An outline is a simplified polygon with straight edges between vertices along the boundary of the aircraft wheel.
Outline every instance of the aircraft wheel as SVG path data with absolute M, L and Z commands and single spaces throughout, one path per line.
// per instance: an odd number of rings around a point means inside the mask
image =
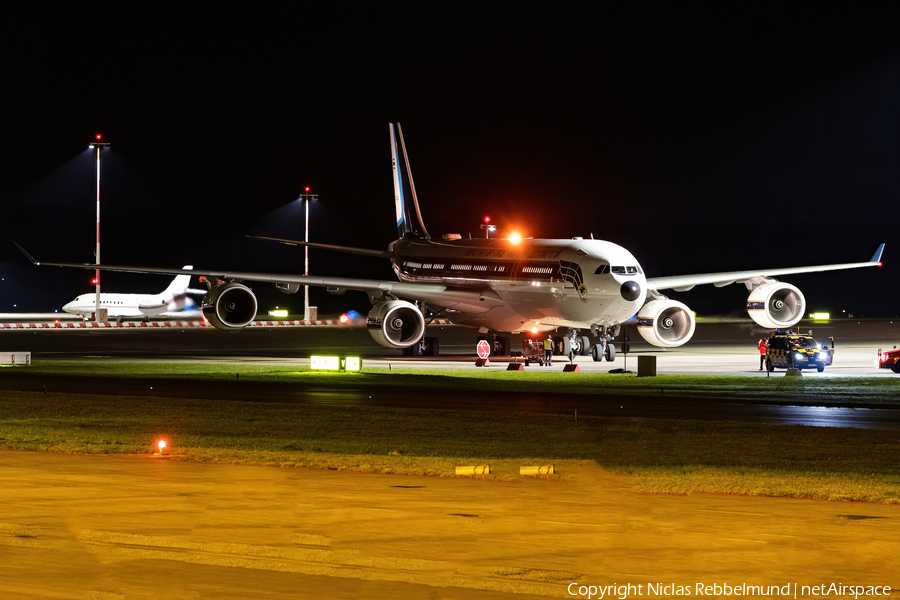
M 570 341 L 568 337 L 562 337 L 560 338 L 556 338 L 556 350 L 555 354 L 559 356 L 567 356 L 571 350 L 571 345 Z
M 606 361 L 611 362 L 615 360 L 616 351 L 615 347 L 612 343 L 608 343 L 606 347 L 605 357 Z
M 590 338 L 587 336 L 580 336 L 580 346 L 578 354 L 582 356 L 587 356 L 591 353 L 591 349 Z
M 594 362 L 599 362 L 603 359 L 600 354 L 600 345 L 595 345 L 591 347 L 591 355 Z

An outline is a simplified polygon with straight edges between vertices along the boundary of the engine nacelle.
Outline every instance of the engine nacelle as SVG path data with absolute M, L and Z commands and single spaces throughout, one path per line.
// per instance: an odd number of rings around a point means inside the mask
M 774 328 L 789 327 L 799 322 L 806 312 L 806 299 L 797 287 L 786 283 L 773 281 L 756 287 L 751 293 L 747 302 L 747 309 L 750 316 L 756 323 L 767 328 Z
M 692 336 L 695 329 L 695 320 L 692 313 L 688 307 L 680 302 L 668 299 L 661 299 L 649 302 L 642 307 L 637 316 L 638 331 L 647 342 L 657 347 L 675 347 L 685 344 Z
M 425 321 L 423 315 L 414 304 L 399 299 L 377 303 L 367 317 L 367 323 L 368 331 L 375 341 L 384 346 L 392 348 L 404 348 L 409 347 L 419 341 L 424 334 L 425 328 Z
M 236 282 L 231 282 L 216 287 L 209 291 L 203 299 L 202 304 L 202 312 L 211 325 L 218 329 L 227 330 L 233 330 L 242 328 L 255 319 L 258 307 L 256 297 L 249 288 Z

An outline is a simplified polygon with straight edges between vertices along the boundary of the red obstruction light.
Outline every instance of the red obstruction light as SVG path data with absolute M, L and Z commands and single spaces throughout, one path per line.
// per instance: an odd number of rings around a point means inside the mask
M 305 192 L 307 192 L 307 194 L 310 190 L 310 187 L 306 186 L 308 187 L 305 187 Z
M 489 216 L 485 216 L 484 221 L 486 223 L 490 223 L 490 218 Z
M 99 279 L 97 278 L 93 278 L 91 281 L 91 282 L 93 285 L 97 285 L 99 283 Z
M 96 134 L 96 139 L 99 140 L 101 139 L 101 134 Z

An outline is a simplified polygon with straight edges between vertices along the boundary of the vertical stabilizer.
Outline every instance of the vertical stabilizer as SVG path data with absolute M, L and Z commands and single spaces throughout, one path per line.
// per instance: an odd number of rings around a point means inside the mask
M 162 294 L 169 297 L 183 294 L 190 284 L 190 275 L 177 275 Z M 184 266 L 183 270 L 191 270 L 193 266 Z
M 390 124 L 393 179 L 395 199 L 395 212 L 399 237 L 409 237 L 430 238 L 424 226 L 416 195 L 400 124 Z

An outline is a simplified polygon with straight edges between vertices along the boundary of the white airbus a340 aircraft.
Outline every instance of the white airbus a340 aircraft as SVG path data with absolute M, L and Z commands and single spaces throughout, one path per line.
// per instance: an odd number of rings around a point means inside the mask
M 660 293 L 665 290 L 685 291 L 697 285 L 743 283 L 748 291 L 747 309 L 751 318 L 765 328 L 791 327 L 805 315 L 806 300 L 798 288 L 773 278 L 791 274 L 879 266 L 884 243 L 867 262 L 649 278 L 629 250 L 610 242 L 591 239 L 463 239 L 457 234 L 444 234 L 441 239 L 432 238 L 424 227 L 400 126 L 390 124 L 390 132 L 395 211 L 399 237 L 384 251 L 270 238 L 259 238 L 391 260 L 398 281 L 194 269 L 193 274 L 205 276 L 208 289 L 201 308 L 212 326 L 227 330 L 241 329 L 257 317 L 257 299 L 245 282 L 273 282 L 281 292 L 296 293 L 302 285 L 325 287 L 334 294 L 353 289 L 367 293 L 373 305 L 367 321 L 370 334 L 382 346 L 407 349 L 413 354 L 437 353 L 438 340 L 424 336 L 427 320 L 438 317 L 476 328 L 493 343 L 496 353 L 508 353 L 509 341 L 501 333 L 557 331 L 560 353 L 591 354 L 595 360 L 614 360 L 614 340 L 622 324 L 637 314 L 638 331 L 648 343 L 661 347 L 677 347 L 689 341 L 696 325 L 689 307 Z M 131 272 L 183 274 L 184 270 L 70 263 L 36 263 L 46 265 Z
M 193 300 L 186 295 L 189 291 L 203 293 L 203 290 L 188 290 L 191 275 L 177 275 L 163 292 L 155 294 L 100 293 L 100 309 L 107 309 L 108 317 L 121 321 L 126 318 L 148 318 L 154 316 L 200 316 L 201 310 L 189 310 L 194 304 Z M 96 293 L 89 293 L 80 295 L 62 307 L 64 312 L 81 316 L 88 321 L 96 311 Z M 192 266 L 185 266 L 182 270 L 191 270 Z

